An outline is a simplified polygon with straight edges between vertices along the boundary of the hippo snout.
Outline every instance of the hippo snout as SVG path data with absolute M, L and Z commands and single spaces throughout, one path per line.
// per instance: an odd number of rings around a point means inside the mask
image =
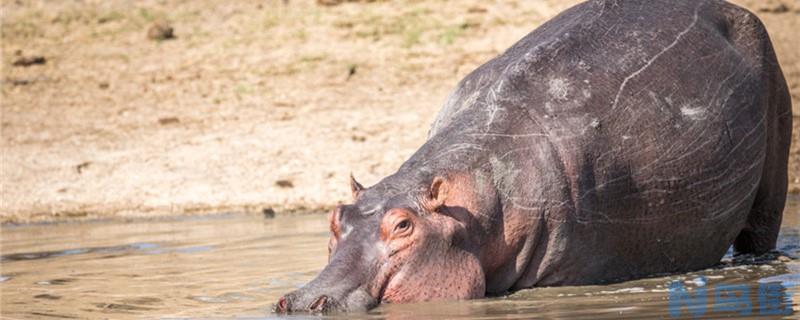
M 287 295 L 279 299 L 274 308 L 275 313 L 303 312 L 318 313 L 327 313 L 336 309 L 337 303 L 335 299 L 327 295 L 321 295 L 308 300 L 304 299 L 299 299 L 297 295 L 293 294 L 287 294 Z
M 273 309 L 274 313 L 302 313 L 325 314 L 340 312 L 353 312 L 366 311 L 375 307 L 378 305 L 378 300 L 369 295 L 365 290 L 359 288 L 349 291 L 340 292 L 324 290 L 310 290 L 306 288 L 302 288 L 284 296 L 278 300 Z

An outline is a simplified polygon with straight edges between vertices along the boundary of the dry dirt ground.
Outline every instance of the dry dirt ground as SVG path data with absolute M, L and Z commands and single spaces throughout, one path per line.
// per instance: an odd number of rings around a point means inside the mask
M 547 19 L 578 1 L 477 1 L 295 1 L 156 1 L 98 0 L 76 1 L 2 0 L 2 192 L 0 222 L 17 222 L 139 215 L 186 214 L 226 211 L 258 212 L 269 207 L 278 211 L 322 209 L 349 200 L 348 176 L 352 171 L 366 186 L 393 172 L 424 140 L 428 127 L 451 88 L 468 72 L 498 54 Z M 767 1 L 737 0 L 759 15 L 767 26 L 793 93 L 796 116 L 800 94 L 800 3 L 794 0 Z M 792 153 L 790 182 L 795 193 L 800 189 L 800 165 L 797 140 Z M 795 139 L 800 120 L 795 118 Z

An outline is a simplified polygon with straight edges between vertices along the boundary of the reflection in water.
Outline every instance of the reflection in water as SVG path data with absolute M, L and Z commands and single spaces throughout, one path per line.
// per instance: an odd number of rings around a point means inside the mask
M 272 317 L 270 305 L 283 294 L 301 286 L 315 276 L 327 262 L 327 222 L 323 215 L 278 216 L 269 220 L 254 216 L 220 215 L 215 217 L 117 222 L 2 226 L 2 250 L 0 257 L 0 287 L 2 316 L 10 318 L 32 318 L 55 317 L 65 318 L 200 317 Z M 505 296 L 471 301 L 426 303 L 407 305 L 384 305 L 360 318 L 417 318 L 422 317 L 485 318 L 580 317 L 600 318 L 688 316 L 699 313 L 716 318 L 726 316 L 760 316 L 777 305 L 781 311 L 800 312 L 800 224 L 800 203 L 794 200 L 787 208 L 778 248 L 788 257 L 766 260 L 727 256 L 719 266 L 708 270 L 601 286 L 539 288 L 521 291 Z M 676 300 L 677 293 L 682 293 L 685 300 Z
M 21 253 L 9 254 L 0 256 L 0 262 L 7 261 L 34 260 L 58 257 L 63 256 L 79 254 L 103 252 L 121 252 L 133 250 L 143 250 L 157 248 L 158 244 L 146 243 L 134 243 L 134 244 L 114 246 L 107 247 L 87 248 L 72 249 L 56 251 L 35 252 L 27 253 Z

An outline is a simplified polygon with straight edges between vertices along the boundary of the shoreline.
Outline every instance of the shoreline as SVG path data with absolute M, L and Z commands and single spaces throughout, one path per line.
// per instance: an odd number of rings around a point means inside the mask
M 255 216 L 270 219 L 281 216 L 306 215 L 317 215 L 324 216 L 336 206 L 321 206 L 317 207 L 297 206 L 283 206 L 283 207 L 253 204 L 255 205 L 229 206 L 222 206 L 188 207 L 181 211 L 168 211 L 155 209 L 147 210 L 124 210 L 104 213 L 90 212 L 80 216 L 60 215 L 49 215 L 43 214 L 26 216 L 27 220 L 11 217 L 0 221 L 0 227 L 11 227 L 50 224 L 122 222 L 160 220 L 204 219 L 228 216 Z M 800 204 L 800 193 L 789 193 L 786 200 L 787 206 Z M 784 215 L 789 212 L 785 210 Z

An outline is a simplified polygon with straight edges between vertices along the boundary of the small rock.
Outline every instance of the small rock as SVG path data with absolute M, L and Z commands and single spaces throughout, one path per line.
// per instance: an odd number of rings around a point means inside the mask
M 480 27 L 480 22 L 474 21 L 467 21 L 460 24 L 459 23 L 459 28 L 463 29 L 467 29 Z
M 265 219 L 271 219 L 275 217 L 275 210 L 272 208 L 264 208 L 263 210 L 262 208 L 262 213 Z
M 45 57 L 41 56 L 22 56 L 18 58 L 13 62 L 13 66 L 19 66 L 26 67 L 34 65 L 41 65 L 46 63 L 46 61 Z
M 36 81 L 30 79 L 9 78 L 4 81 L 7 82 L 14 86 L 23 86 L 32 84 Z
M 770 7 L 765 7 L 759 8 L 758 12 L 759 11 L 761 12 L 772 13 L 782 13 L 787 12 L 789 11 L 789 7 L 782 3 L 778 4 L 778 5 Z
M 328 6 L 333 6 L 341 4 L 341 3 L 345 1 L 342 0 L 318 0 L 315 2 L 319 5 Z
M 293 107 L 295 106 L 292 102 L 280 101 L 274 101 L 273 104 L 277 107 Z
M 178 123 L 180 122 L 179 118 L 175 117 L 163 117 L 165 118 L 160 118 L 158 119 L 158 123 L 161 125 L 166 125 Z
M 362 142 L 366 141 L 366 137 L 358 135 L 353 135 L 351 138 L 352 141 L 361 142 Z
M 348 80 L 354 76 L 356 74 L 357 70 L 357 65 L 355 64 L 350 64 L 348 67 L 348 74 L 346 79 Z
M 350 29 L 354 27 L 354 25 L 352 22 L 348 21 L 338 21 L 334 22 L 334 24 L 335 27 L 340 28 Z
M 485 8 L 477 6 L 474 6 L 467 9 L 468 14 L 469 13 L 486 13 L 488 10 Z
M 368 3 L 375 2 L 378 0 L 318 0 L 315 2 L 319 5 L 326 6 L 334 6 L 342 4 L 342 3 L 351 2 Z M 284 4 L 288 4 L 288 1 L 285 1 Z
M 789 257 L 781 255 L 777 257 L 777 260 L 783 262 L 790 262 L 792 259 Z
M 292 182 L 293 181 L 282 179 L 281 180 L 277 180 L 275 183 L 278 187 L 285 188 L 293 188 L 294 186 Z
M 111 85 L 107 82 L 102 82 L 98 84 L 98 87 L 101 89 L 108 89 L 110 86 Z
M 149 39 L 159 41 L 167 40 L 175 38 L 174 31 L 173 27 L 170 24 L 163 20 L 159 20 L 153 23 L 148 31 L 147 35 Z
M 286 121 L 293 120 L 294 118 L 294 117 L 291 113 L 285 112 L 283 113 L 281 113 L 281 114 L 278 118 L 279 121 Z
M 78 164 L 75 168 L 77 173 L 80 174 L 87 169 L 91 164 L 92 163 L 88 161 Z

